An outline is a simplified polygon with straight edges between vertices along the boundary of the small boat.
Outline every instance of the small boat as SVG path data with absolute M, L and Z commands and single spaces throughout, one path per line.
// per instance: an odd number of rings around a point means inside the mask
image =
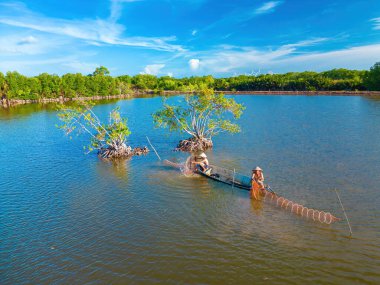
M 280 196 L 271 190 L 270 186 L 266 186 L 265 189 L 261 189 L 259 190 L 257 199 L 273 203 L 273 204 L 290 212 L 308 219 L 322 223 L 330 224 L 338 221 L 341 219 L 336 217 L 329 212 L 322 211 L 309 208 Z M 213 180 L 249 191 L 251 190 L 251 178 L 231 170 L 226 169 L 215 165 L 211 165 L 205 172 L 198 169 L 194 172 L 196 173 Z M 172 162 L 165 160 L 165 164 L 173 167 L 183 169 L 186 165 Z
M 220 167 L 214 165 L 210 165 L 208 169 L 205 171 L 197 170 L 197 173 L 208 178 L 236 187 L 249 191 L 251 188 L 251 178 L 247 176 L 241 174 L 234 171 L 230 170 Z
M 194 172 L 211 179 L 246 190 L 250 191 L 251 187 L 251 178 L 247 176 L 237 173 L 234 171 L 217 166 L 211 165 L 206 171 L 202 171 L 198 169 Z M 164 160 L 164 164 L 176 168 L 183 169 L 185 168 L 185 164 L 176 163 L 168 160 Z M 194 173 L 193 171 L 190 172 Z

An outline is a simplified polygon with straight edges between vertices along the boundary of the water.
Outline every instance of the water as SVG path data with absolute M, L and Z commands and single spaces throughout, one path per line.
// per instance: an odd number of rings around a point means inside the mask
M 215 148 L 208 153 L 210 162 L 248 174 L 253 166 L 260 165 L 264 170 L 267 182 L 282 195 L 310 207 L 330 211 L 339 217 L 344 218 L 333 189 L 338 188 L 352 224 L 354 237 L 348 239 L 348 228 L 344 221 L 329 226 L 307 221 L 270 205 L 251 201 L 247 192 L 200 177 L 185 177 L 177 170 L 161 165 L 152 151 L 148 156 L 112 163 L 102 162 L 94 155 L 84 155 L 82 147 L 86 142 L 84 135 L 70 140 L 54 127 L 58 122 L 53 106 L 26 105 L 0 111 L 0 284 L 252 284 L 257 283 L 280 284 L 375 284 L 380 282 L 380 224 L 379 220 L 380 150 L 380 100 L 362 97 L 250 96 L 235 97 L 247 107 L 240 121 L 243 130 L 240 134 L 215 137 Z M 132 145 L 146 145 L 147 134 L 163 158 L 185 161 L 186 155 L 170 151 L 182 136 L 153 128 L 151 114 L 161 103 L 161 98 L 155 97 L 104 103 L 96 106 L 95 110 L 103 119 L 114 106 L 120 106 L 121 112 L 129 117 L 129 124 L 133 132 L 129 140 Z

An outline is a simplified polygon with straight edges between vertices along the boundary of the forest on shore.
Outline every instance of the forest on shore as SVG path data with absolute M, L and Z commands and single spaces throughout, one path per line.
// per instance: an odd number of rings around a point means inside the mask
M 334 69 L 322 72 L 292 72 L 281 74 L 242 75 L 225 78 L 216 78 L 210 75 L 179 78 L 167 76 L 159 77 L 147 74 L 140 74 L 132 76 L 124 75 L 115 77 L 111 76 L 107 68 L 102 66 L 97 68 L 92 74 L 86 75 L 79 73 L 70 73 L 60 76 L 53 74 L 43 73 L 37 76 L 27 77 L 15 71 L 4 74 L 0 72 L 0 98 L 5 99 L 27 99 L 36 100 L 46 98 L 57 98 L 62 97 L 67 98 L 101 96 L 130 94 L 136 92 L 152 91 L 158 93 L 166 91 L 196 92 L 208 88 L 218 91 L 380 91 L 380 61 L 372 66 L 370 70 Z

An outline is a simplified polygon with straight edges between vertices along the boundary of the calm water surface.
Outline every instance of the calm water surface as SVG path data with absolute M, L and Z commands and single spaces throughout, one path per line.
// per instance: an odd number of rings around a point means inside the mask
M 310 207 L 329 211 L 344 218 L 333 188 L 338 188 L 352 224 L 354 237 L 349 239 L 347 226 L 343 221 L 330 226 L 307 221 L 268 204 L 252 202 L 246 192 L 199 177 L 185 177 L 177 170 L 161 165 L 154 154 L 115 163 L 102 162 L 94 155 L 84 155 L 82 145 L 87 142 L 84 136 L 68 139 L 55 126 L 58 121 L 53 107 L 33 105 L 16 107 L 9 110 L 0 109 L 0 284 L 297 284 L 380 284 L 380 100 L 360 97 L 252 96 L 240 96 L 235 99 L 245 104 L 247 108 L 240 121 L 243 130 L 240 134 L 215 137 L 215 148 L 207 154 L 212 162 L 248 174 L 252 166 L 261 165 L 273 189 L 286 197 Z M 147 134 L 162 157 L 179 161 L 185 160 L 186 155 L 170 151 L 181 137 L 153 128 L 151 115 L 161 104 L 161 97 L 126 100 L 97 105 L 94 110 L 103 118 L 114 106 L 120 106 L 121 112 L 129 117 L 129 123 L 133 133 L 130 138 L 131 145 L 146 145 Z

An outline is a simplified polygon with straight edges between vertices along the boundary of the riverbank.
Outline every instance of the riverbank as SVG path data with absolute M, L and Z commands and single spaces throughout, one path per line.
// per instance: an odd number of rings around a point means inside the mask
M 136 91 L 132 93 L 116 95 L 101 96 L 81 97 L 77 97 L 69 98 L 61 96 L 58 98 L 51 98 L 29 99 L 1 99 L 0 107 L 6 108 L 12 106 L 25 104 L 40 103 L 44 104 L 49 103 L 62 103 L 72 101 L 88 100 L 91 101 L 104 100 L 121 99 L 125 99 L 139 97 L 146 95 L 167 95 L 194 94 L 197 92 L 171 91 L 162 91 L 158 93 L 155 91 Z M 231 95 L 277 95 L 300 96 L 304 95 L 317 96 L 369 96 L 371 97 L 380 96 L 380 91 L 214 91 L 220 93 Z

